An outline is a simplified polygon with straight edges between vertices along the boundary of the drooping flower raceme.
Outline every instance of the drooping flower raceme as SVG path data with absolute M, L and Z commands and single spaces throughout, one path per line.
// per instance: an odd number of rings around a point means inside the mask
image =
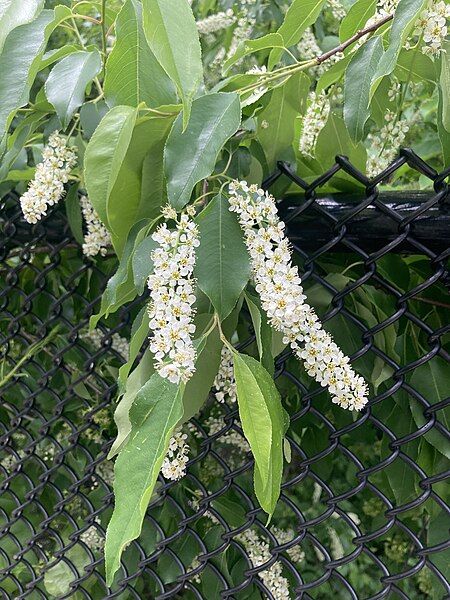
M 306 113 L 303 119 L 302 130 L 299 143 L 299 149 L 302 154 L 312 156 L 319 132 L 326 124 L 330 108 L 329 100 L 324 92 L 318 94 L 311 92 L 309 96 L 309 101 Z
M 186 441 L 188 434 L 184 434 L 180 431 L 176 431 L 170 440 L 169 447 L 161 468 L 161 472 L 164 477 L 169 480 L 180 480 L 186 473 L 186 467 L 188 460 L 189 447 Z
M 42 151 L 43 161 L 37 165 L 34 178 L 30 183 L 28 190 L 22 195 L 20 202 L 23 214 L 26 221 L 33 224 L 37 223 L 47 212 L 47 208 L 59 202 L 64 193 L 64 184 L 67 183 L 69 174 L 76 161 L 75 149 L 67 147 L 66 139 L 61 136 L 56 131 L 50 135 L 48 143 Z
M 292 265 L 289 243 L 284 233 L 284 223 L 279 219 L 274 198 L 255 186 L 248 186 L 245 181 L 230 183 L 230 210 L 237 212 L 251 260 L 256 289 L 260 296 L 263 309 L 267 314 L 271 326 L 284 334 L 284 343 L 289 344 L 297 357 L 304 361 L 306 372 L 323 386 L 328 388 L 332 396 L 332 401 L 344 408 L 361 410 L 367 401 L 368 388 L 362 377 L 356 374 L 349 364 L 349 360 L 337 346 L 330 335 L 323 328 L 313 309 L 306 302 L 297 267 Z
M 212 14 L 203 19 L 196 22 L 197 28 L 201 35 L 207 35 L 215 33 L 220 30 L 225 29 L 231 25 L 235 22 L 236 18 L 232 9 L 226 9 L 228 10 Z
M 195 263 L 195 249 L 199 244 L 197 227 L 187 214 L 181 214 L 175 230 L 169 230 L 165 223 L 159 227 L 152 237 L 159 245 L 151 254 L 155 269 L 148 279 L 151 301 L 149 305 L 150 328 L 153 333 L 150 343 L 150 349 L 156 360 L 155 367 L 160 376 L 174 383 L 187 382 L 195 370 L 196 353 L 191 336 L 195 330 L 192 305 L 195 301 L 193 271 Z
M 226 400 L 232 403 L 235 403 L 237 399 L 237 390 L 234 376 L 233 361 L 233 357 L 231 351 L 224 345 L 221 352 L 221 361 L 219 367 L 218 373 L 214 381 L 213 387 L 216 400 L 220 403 L 224 403 Z
M 111 245 L 111 238 L 109 233 L 99 218 L 97 213 L 87 196 L 81 196 L 80 201 L 83 216 L 86 223 L 87 232 L 84 237 L 84 242 L 82 248 L 85 255 L 91 257 L 100 254 L 101 256 L 105 256 L 107 252 L 107 248 Z

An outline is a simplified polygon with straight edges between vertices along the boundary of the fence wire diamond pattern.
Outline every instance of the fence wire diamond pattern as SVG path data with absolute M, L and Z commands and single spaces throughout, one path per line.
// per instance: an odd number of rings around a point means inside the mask
M 11 193 L 1 201 L 0 280 L 0 394 L 0 588 L 4 598 L 207 598 L 343 598 L 446 598 L 450 593 L 448 575 L 450 511 L 443 487 L 449 466 L 439 449 L 450 440 L 445 411 L 450 400 L 427 395 L 414 373 L 432 388 L 430 377 L 448 358 L 448 326 L 414 308 L 426 304 L 429 290 L 444 291 L 449 282 L 447 269 L 449 212 L 447 179 L 449 170 L 440 174 L 406 149 L 391 166 L 371 181 L 340 156 L 334 166 L 312 183 L 306 183 L 283 162 L 264 185 L 274 190 L 288 182 L 298 187 L 298 195 L 288 195 L 280 207 L 308 295 L 317 299 L 321 316 L 351 356 L 357 370 L 364 360 L 378 370 L 379 385 L 372 390 L 369 408 L 356 416 L 331 410 L 322 390 L 302 377 L 286 349 L 277 357 L 275 373 L 292 420 L 288 436 L 293 457 L 286 468 L 276 527 L 267 524 L 251 493 L 251 464 L 234 405 L 223 404 L 214 429 L 206 416 L 192 419 L 188 430 L 196 445 L 184 480 L 161 483 L 148 511 L 141 538 L 133 542 L 125 554 L 122 569 L 111 591 L 105 585 L 102 555 L 103 538 L 113 502 L 111 461 L 105 460 L 115 431 L 111 424 L 117 372 L 122 362 L 131 321 L 142 305 L 142 298 L 102 325 L 96 342 L 86 335 L 87 325 L 115 264 L 112 256 L 100 264 L 83 259 L 60 207 L 43 222 L 29 229 L 21 217 L 17 197 Z M 433 194 L 381 194 L 378 186 L 407 163 L 433 183 Z M 354 197 L 321 195 L 320 189 L 335 177 L 359 182 L 362 192 Z M 408 281 L 399 256 L 415 255 L 420 275 Z M 367 291 L 384 299 L 378 312 L 362 304 Z M 334 269 L 336 256 L 358 275 L 350 281 Z M 255 341 L 250 326 L 248 339 L 240 344 L 248 348 Z M 273 583 L 289 583 L 289 597 Z M 425 353 L 413 340 L 426 339 Z M 404 406 L 410 406 L 412 416 L 406 420 Z M 407 345 L 405 352 L 398 351 L 398 344 Z M 434 452 L 427 460 L 425 448 Z

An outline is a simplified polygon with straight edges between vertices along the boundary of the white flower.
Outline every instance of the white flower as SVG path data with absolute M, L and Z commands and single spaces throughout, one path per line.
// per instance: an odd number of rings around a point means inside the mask
M 254 26 L 256 22 L 254 18 L 249 16 L 247 7 L 243 7 L 240 18 L 237 21 L 237 25 L 234 30 L 232 39 L 228 50 L 226 56 L 227 59 L 234 55 L 240 43 L 250 38 Z M 239 65 L 243 60 L 242 58 L 236 62 L 235 65 Z
M 75 149 L 66 147 L 66 140 L 55 131 L 50 135 L 48 143 L 42 151 L 43 161 L 37 165 L 34 178 L 30 183 L 28 190 L 23 194 L 20 200 L 22 211 L 26 221 L 33 224 L 37 223 L 47 212 L 47 208 L 59 202 L 64 193 L 64 184 L 67 183 L 69 174 L 76 161 Z
M 257 533 L 252 530 L 246 530 L 240 534 L 236 538 L 244 547 L 250 561 L 254 567 L 258 567 L 269 561 L 272 557 L 269 544 L 263 539 L 259 537 Z M 282 563 L 277 561 L 268 568 L 258 572 L 258 576 L 271 594 L 275 600 L 289 600 L 291 597 L 289 589 L 289 583 L 282 573 L 283 570 Z
M 369 177 L 373 177 L 382 171 L 396 158 L 399 148 L 404 142 L 409 129 L 409 124 L 403 119 L 398 119 L 395 113 L 388 111 L 385 116 L 386 123 L 376 135 L 369 134 L 367 138 L 369 144 L 367 165 L 366 170 Z
M 439 55 L 443 50 L 442 45 L 446 38 L 448 32 L 447 21 L 450 17 L 450 5 L 442 1 L 435 3 L 431 2 L 429 8 L 423 11 L 416 25 L 414 34 L 422 37 L 425 44 L 422 49 L 423 54 L 432 56 Z
M 111 337 L 111 348 L 119 354 L 125 359 L 127 359 L 129 354 L 129 343 L 127 339 L 121 336 L 116 332 Z M 94 330 L 81 333 L 80 338 L 83 340 L 88 340 L 93 346 L 97 350 L 101 348 L 106 337 L 106 335 L 99 329 L 94 329 Z
M 88 548 L 95 551 L 99 551 L 103 549 L 105 541 L 103 534 L 94 524 L 85 531 L 80 535 L 80 540 L 85 543 Z M 96 516 L 95 521 L 98 525 L 101 521 Z
M 292 529 L 284 530 L 276 527 L 272 527 L 271 531 L 276 538 L 279 545 L 283 545 L 291 541 L 295 537 L 295 533 Z M 286 551 L 292 561 L 296 563 L 301 563 L 305 557 L 305 553 L 298 544 L 291 547 Z
M 341 21 L 346 15 L 346 11 L 339 0 L 328 0 L 328 5 L 334 18 L 338 21 Z
M 107 252 L 107 248 L 111 245 L 111 239 L 109 233 L 99 218 L 97 213 L 89 200 L 85 195 L 80 198 L 82 213 L 86 223 L 87 230 L 82 248 L 83 252 L 86 256 L 94 256 L 98 254 L 105 256 Z
M 205 18 L 201 20 L 197 21 L 197 28 L 200 35 L 207 35 L 215 33 L 221 29 L 225 29 L 234 23 L 236 19 L 232 9 L 227 9 L 225 12 L 223 11 L 210 15 Z
M 234 429 L 230 429 L 218 437 L 218 442 L 232 446 L 241 452 L 246 453 L 250 451 L 250 447 L 245 437 L 236 430 Z M 206 420 L 204 424 L 208 431 L 209 436 L 214 436 L 226 428 L 226 423 L 223 417 L 217 417 L 211 416 Z
M 180 480 L 186 473 L 186 466 L 188 461 L 189 445 L 186 443 L 187 435 L 177 430 L 171 438 L 169 443 L 169 447 L 161 468 L 161 473 L 166 479 L 173 480 Z
M 330 335 L 323 328 L 313 309 L 306 302 L 297 267 L 292 265 L 289 243 L 284 233 L 284 223 L 279 219 L 274 198 L 254 185 L 249 187 L 245 181 L 230 184 L 230 210 L 237 213 L 250 257 L 257 291 L 260 295 L 262 306 L 267 314 L 271 326 L 284 334 L 284 343 L 289 344 L 297 357 L 303 360 L 307 373 L 324 387 L 328 387 L 333 402 L 344 408 L 355 410 L 361 410 L 367 401 L 368 388 L 362 377 L 356 374 L 349 364 L 349 360 L 337 346 Z
M 303 118 L 302 129 L 299 144 L 299 149 L 302 154 L 312 156 L 317 138 L 318 134 L 325 125 L 330 111 L 330 105 L 327 96 L 323 91 L 319 95 L 312 91 L 309 96 L 309 101 L 306 113 Z
M 197 227 L 187 214 L 182 214 L 177 222 L 175 230 L 169 230 L 164 223 L 151 237 L 158 243 L 158 247 L 151 254 L 155 269 L 148 279 L 151 301 L 149 305 L 150 329 L 153 333 L 150 343 L 150 349 L 155 358 L 155 367 L 160 376 L 174 383 L 187 382 L 195 370 L 196 351 L 191 337 L 195 330 L 192 305 L 195 301 L 195 282 L 193 278 L 193 271 L 195 263 L 195 249 L 199 244 Z
M 237 393 L 234 375 L 233 358 L 230 350 L 224 345 L 221 352 L 221 360 L 218 373 L 214 381 L 213 388 L 215 397 L 220 404 L 227 400 L 235 404 L 237 397 Z

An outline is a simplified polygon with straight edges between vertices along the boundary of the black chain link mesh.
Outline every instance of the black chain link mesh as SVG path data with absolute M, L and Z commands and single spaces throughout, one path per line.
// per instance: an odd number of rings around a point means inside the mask
M 439 173 L 407 150 L 381 175 L 370 181 L 343 157 L 316 181 L 308 184 L 283 163 L 265 185 L 269 188 L 289 179 L 303 195 L 280 203 L 306 288 L 330 299 L 321 315 L 350 354 L 357 370 L 363 358 L 388 372 L 366 409 L 355 416 L 331 406 L 322 390 L 300 375 L 298 365 L 285 349 L 276 360 L 276 373 L 292 422 L 289 437 L 293 458 L 285 471 L 281 499 L 274 518 L 278 529 L 268 525 L 251 492 L 252 461 L 247 453 L 226 443 L 231 435 L 244 443 L 234 406 L 221 405 L 223 425 L 213 432 L 200 417 L 189 426 L 197 445 L 184 480 L 168 483 L 163 478 L 147 513 L 142 536 L 127 549 L 113 590 L 106 588 L 101 547 L 112 504 L 111 463 L 105 460 L 115 430 L 111 423 L 117 369 L 123 361 L 119 335 L 129 336 L 131 320 L 143 302 L 136 302 L 109 320 L 97 345 L 83 333 L 115 264 L 113 256 L 98 263 L 83 260 L 60 209 L 32 228 L 25 226 L 15 195 L 2 199 L 3 231 L 0 248 L 1 363 L 0 452 L 0 588 L 5 598 L 252 598 L 280 598 L 269 578 L 281 572 L 295 598 L 446 598 L 450 593 L 447 577 L 449 509 L 443 485 L 448 465 L 440 454 L 428 463 L 422 456 L 422 439 L 448 444 L 444 397 L 434 403 L 410 383 L 410 374 L 435 359 L 448 360 L 444 339 L 449 325 L 419 317 L 412 304 L 447 283 L 445 229 L 449 223 L 447 172 Z M 378 186 L 407 163 L 432 182 L 434 191 L 411 202 L 401 193 L 394 204 L 379 192 Z M 401 287 L 387 275 L 384 260 L 401 252 L 420 256 L 423 276 Z M 336 175 L 361 183 L 359 199 L 335 207 L 333 199 L 320 197 L 320 188 Z M 354 309 L 361 289 L 395 300 L 393 312 L 373 312 L 364 319 Z M 357 263 L 360 276 L 345 286 L 333 270 L 334 258 L 344 255 L 349 267 Z M 400 364 L 383 339 L 400 333 L 409 350 Z M 395 407 L 412 401 L 419 412 L 418 419 L 396 418 Z M 386 472 L 398 486 L 400 495 L 387 493 Z M 413 336 L 423 335 L 428 345 L 424 354 L 413 342 Z

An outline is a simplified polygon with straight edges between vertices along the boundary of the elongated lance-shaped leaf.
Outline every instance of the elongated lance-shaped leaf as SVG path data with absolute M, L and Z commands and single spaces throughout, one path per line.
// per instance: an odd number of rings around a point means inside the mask
M 172 384 L 155 373 L 138 393 L 131 407 L 129 415 L 132 429 L 127 442 L 116 459 L 114 488 L 115 500 L 115 508 L 107 530 L 105 548 L 105 557 L 107 584 L 111 586 L 114 576 L 120 565 L 120 560 L 123 550 L 131 541 L 139 536 L 146 510 L 152 494 L 164 458 L 167 452 L 170 438 L 176 425 L 182 416 L 182 391 L 176 384 Z
M 167 183 L 168 199 L 173 207 L 180 210 L 188 203 L 195 184 L 212 173 L 219 153 L 225 143 L 239 128 L 241 117 L 239 98 L 237 93 L 215 93 L 199 97 L 193 102 L 191 116 L 188 127 L 183 132 L 183 124 L 182 115 L 178 115 L 168 137 L 164 153 L 164 170 Z
M 299 42 L 303 33 L 311 24 L 315 22 L 326 0 L 294 0 L 286 13 L 285 18 L 278 31 L 283 38 L 285 47 L 290 47 Z M 280 58 L 282 50 L 278 48 L 274 48 L 269 57 L 269 61 L 268 65 L 269 69 L 273 68 Z
M 183 104 L 183 129 L 185 129 L 189 120 L 192 102 L 198 89 L 203 81 L 203 69 L 201 57 L 201 48 L 194 16 L 187 0 L 143 0 L 143 15 L 144 29 L 150 48 L 168 75 L 176 85 Z
M 353 57 L 348 66 L 345 75 L 344 98 L 344 117 L 347 128 L 352 139 L 356 142 L 360 141 L 363 137 L 364 133 L 364 127 L 370 113 L 369 107 L 371 83 L 374 72 L 383 53 L 382 37 L 374 37 L 360 47 Z
M 247 249 L 244 243 L 241 230 L 235 214 L 230 212 L 227 199 L 218 194 L 197 218 L 200 237 L 200 245 L 197 251 L 195 274 L 198 286 L 210 299 L 221 320 L 225 319 L 233 309 L 249 279 L 251 270 Z
M 283 440 L 285 428 L 284 414 L 279 393 L 271 376 L 261 364 L 252 357 L 234 352 L 233 356 L 239 411 L 244 434 L 249 443 L 255 460 L 254 479 L 255 492 L 261 506 L 269 515 L 273 514 L 280 492 L 281 481 L 283 466 Z
M 109 106 L 122 105 L 138 106 L 140 102 L 145 102 L 148 107 L 156 107 L 166 104 L 176 103 L 177 99 L 175 86 L 159 63 L 148 45 L 144 32 L 142 22 L 142 4 L 137 0 L 126 0 L 117 17 L 115 26 L 116 34 L 116 42 L 107 60 L 104 87 L 106 100 Z
M 55 65 L 46 81 L 45 88 L 47 98 L 54 107 L 60 119 L 63 129 L 67 127 L 75 111 L 83 104 L 87 85 L 99 74 L 102 68 L 102 62 L 99 50 L 95 49 L 89 52 L 83 51 L 75 52 L 67 56 Z
M 374 65 L 375 68 L 370 91 L 370 98 L 372 97 L 383 77 L 390 74 L 394 70 L 400 50 L 403 46 L 405 41 L 411 32 L 415 24 L 417 18 L 426 5 L 429 0 L 400 0 L 396 9 L 389 36 L 389 45 L 377 64 Z

